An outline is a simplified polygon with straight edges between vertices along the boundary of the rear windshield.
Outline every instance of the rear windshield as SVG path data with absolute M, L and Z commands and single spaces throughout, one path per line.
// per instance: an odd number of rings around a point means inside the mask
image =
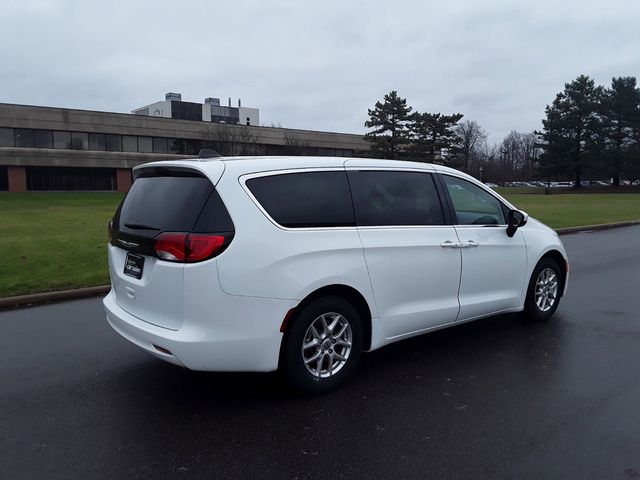
M 212 183 L 205 177 L 194 174 L 165 174 L 141 176 L 136 179 L 114 218 L 114 227 L 117 231 L 148 237 L 153 237 L 162 232 L 193 232 L 197 222 L 197 231 L 207 232 L 228 231 L 233 228 L 230 218 Z

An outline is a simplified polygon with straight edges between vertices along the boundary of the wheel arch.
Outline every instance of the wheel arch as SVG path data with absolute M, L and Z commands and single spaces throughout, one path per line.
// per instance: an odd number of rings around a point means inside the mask
M 568 263 L 566 259 L 562 253 L 557 250 L 553 249 L 544 253 L 538 261 L 534 267 L 534 270 L 543 259 L 549 258 L 555 261 L 558 265 L 562 274 L 562 279 L 561 277 L 562 284 L 560 290 L 560 298 L 564 295 L 565 286 L 568 272 Z
M 282 325 L 283 335 L 280 350 L 280 359 L 281 359 L 284 346 L 286 343 L 289 331 L 298 312 L 302 310 L 306 305 L 319 298 L 330 296 L 335 296 L 343 298 L 351 303 L 359 313 L 363 329 L 363 351 L 370 350 L 372 337 L 372 313 L 368 303 L 364 296 L 356 289 L 350 286 L 342 284 L 331 284 L 319 288 L 310 293 L 305 297 L 292 309 L 288 312 Z

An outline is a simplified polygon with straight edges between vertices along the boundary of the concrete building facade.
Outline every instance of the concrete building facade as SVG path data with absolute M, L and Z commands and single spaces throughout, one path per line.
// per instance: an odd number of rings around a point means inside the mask
M 131 182 L 131 167 L 151 161 L 178 159 L 197 155 L 201 148 L 212 148 L 224 155 L 283 155 L 364 156 L 370 147 L 362 135 L 218 123 L 170 118 L 166 116 L 149 116 L 0 103 L 0 190 L 18 191 L 39 190 L 110 190 L 127 191 Z

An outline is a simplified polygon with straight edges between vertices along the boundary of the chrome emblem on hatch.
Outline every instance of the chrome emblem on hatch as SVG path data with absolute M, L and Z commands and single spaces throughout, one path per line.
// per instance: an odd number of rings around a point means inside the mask
M 119 239 L 118 238 L 118 242 L 122 245 L 126 247 L 131 248 L 137 247 L 140 245 L 138 244 L 133 242 L 129 242 Z

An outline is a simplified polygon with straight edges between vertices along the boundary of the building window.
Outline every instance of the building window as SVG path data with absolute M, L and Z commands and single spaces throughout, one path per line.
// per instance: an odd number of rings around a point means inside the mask
M 122 151 L 127 152 L 137 152 L 138 150 L 138 140 L 136 136 L 123 135 L 122 138 Z
M 149 137 L 140 136 L 139 138 L 138 136 L 138 151 L 144 153 L 152 153 L 153 151 L 153 144 L 152 139 L 153 138 Z
M 97 133 L 90 133 L 89 136 L 89 150 L 105 151 L 106 147 L 105 146 L 105 135 Z
M 0 191 L 4 191 L 8 190 L 8 170 L 6 166 L 0 166 Z
M 185 140 L 184 143 L 184 151 L 181 153 L 188 155 L 198 155 L 200 150 L 202 147 L 202 141 L 198 140 Z
M 167 138 L 164 138 L 154 137 L 152 142 L 153 146 L 153 153 L 167 153 Z
M 0 128 L 0 147 L 14 147 L 15 145 L 14 134 L 14 130 L 11 128 Z
M 33 130 L 29 129 L 15 129 L 15 146 L 20 147 L 34 147 L 34 134 Z
M 75 150 L 87 150 L 89 145 L 88 137 L 88 133 L 76 132 L 71 132 L 71 148 Z
M 181 154 L 182 152 L 182 141 L 178 139 L 170 138 L 168 140 L 168 153 L 177 154 Z
M 37 148 L 53 148 L 52 131 L 48 130 L 34 130 L 34 146 Z
M 105 146 L 107 151 L 114 151 L 118 152 L 122 151 L 122 137 L 119 135 L 109 134 L 105 134 Z
M 27 181 L 27 189 L 38 191 L 48 190 L 71 191 L 103 191 L 116 190 L 116 174 L 115 169 L 103 168 L 52 167 L 27 167 L 26 171 Z
M 53 147 L 57 149 L 71 149 L 71 133 L 63 131 L 53 131 Z

